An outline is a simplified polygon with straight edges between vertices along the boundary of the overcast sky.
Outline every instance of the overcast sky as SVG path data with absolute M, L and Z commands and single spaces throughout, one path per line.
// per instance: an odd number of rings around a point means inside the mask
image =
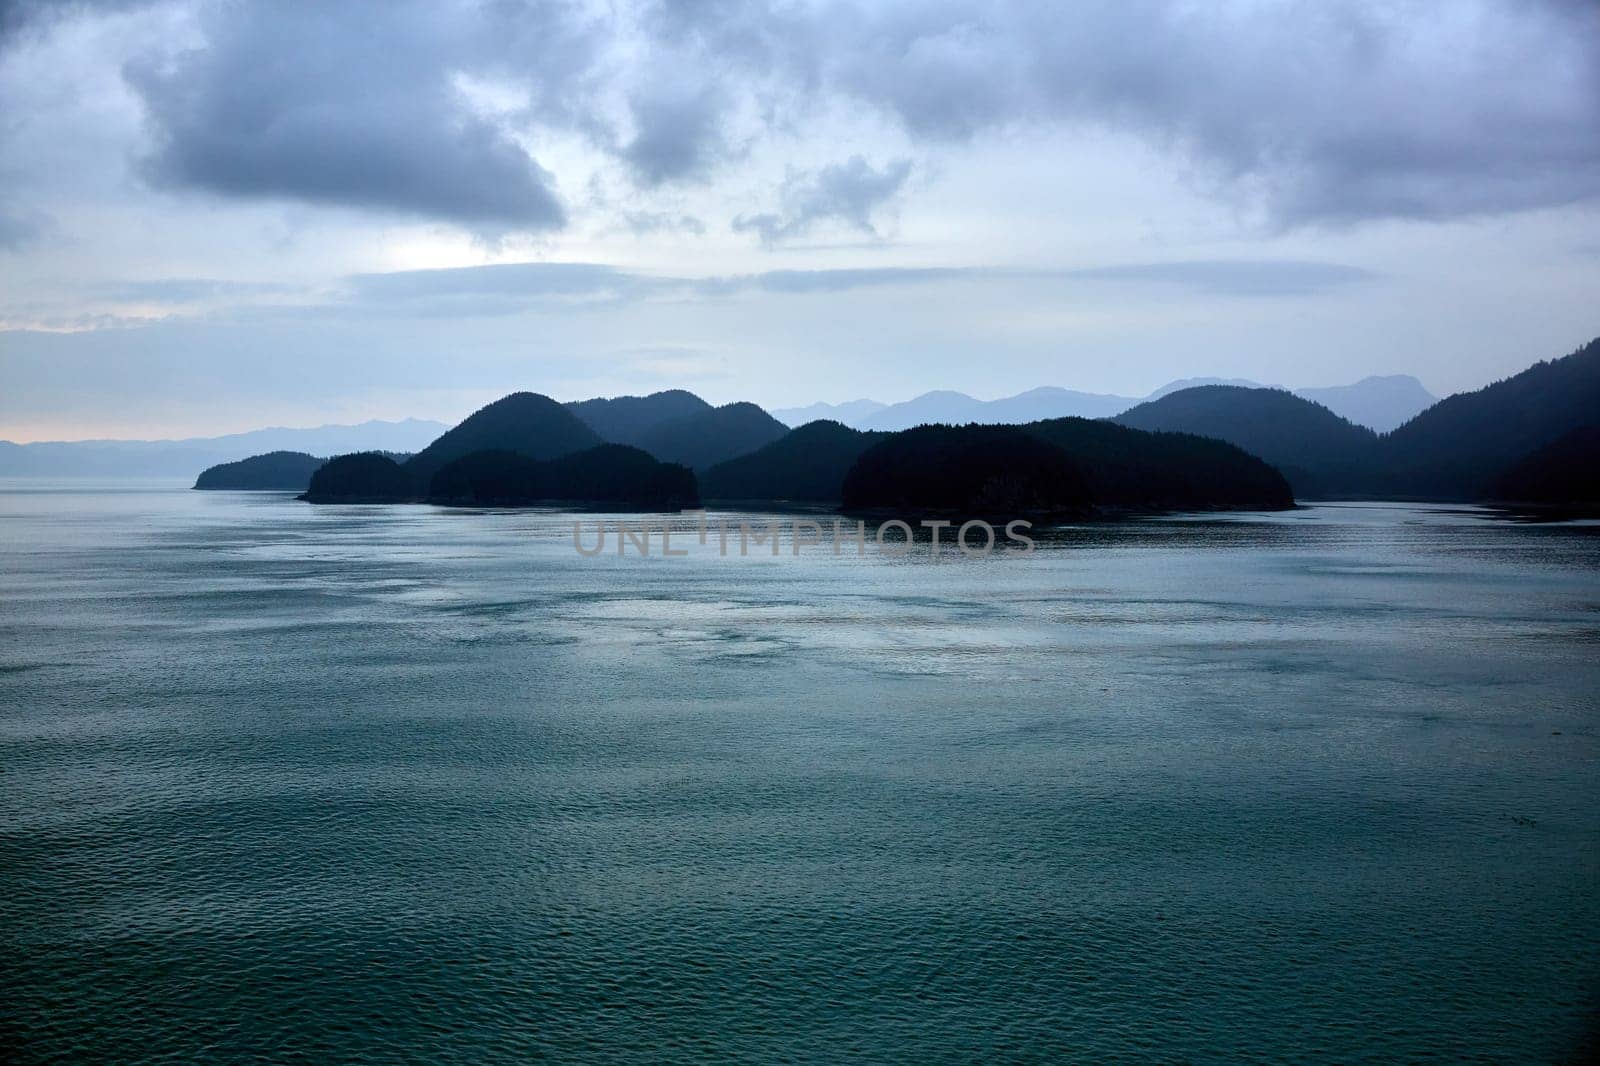
M 521 387 L 568 399 L 685 386 L 718 403 L 747 398 L 770 407 L 958 389 L 987 399 L 1044 384 L 1139 396 L 1173 378 L 1209 374 L 1300 386 L 1346 383 L 1371 373 L 1412 372 L 1437 394 L 1475 387 L 1600 335 L 1600 4 L 1587 0 L 1450 0 L 1446 2 L 789 2 L 534 3 L 0 2 L 0 439 L 172 436 L 405 415 L 451 420 Z

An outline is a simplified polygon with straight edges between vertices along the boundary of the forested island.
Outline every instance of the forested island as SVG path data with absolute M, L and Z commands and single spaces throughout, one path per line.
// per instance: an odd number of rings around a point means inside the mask
M 302 491 L 307 487 L 314 472 L 324 464 L 326 459 L 298 452 L 275 451 L 232 462 L 219 464 L 208 468 L 197 477 L 194 488 L 204 490 L 269 490 Z
M 425 502 L 454 506 L 525 506 L 544 503 L 625 506 L 652 509 L 679 509 L 699 504 L 699 491 L 692 472 L 680 464 L 663 462 L 637 447 L 601 442 L 597 434 L 563 406 L 544 396 L 525 392 L 512 394 L 480 410 L 403 463 L 374 452 L 332 458 L 314 474 L 302 499 L 315 503 L 372 503 Z

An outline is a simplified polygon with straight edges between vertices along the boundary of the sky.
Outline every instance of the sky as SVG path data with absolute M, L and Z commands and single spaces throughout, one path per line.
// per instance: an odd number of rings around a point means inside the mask
M 1043 385 L 1138 396 L 1178 377 L 1217 375 L 1302 387 L 1410 372 L 1438 395 L 1477 387 L 1600 336 L 1600 4 L 1585 0 L 1078 0 L 1074 2 L 681 0 L 585 3 L 203 0 L 74 2 L 0 1 L 0 439 L 182 436 L 406 416 L 452 421 L 516 388 L 567 400 L 686 387 L 717 403 L 748 399 L 771 408 L 955 389 L 988 399 Z

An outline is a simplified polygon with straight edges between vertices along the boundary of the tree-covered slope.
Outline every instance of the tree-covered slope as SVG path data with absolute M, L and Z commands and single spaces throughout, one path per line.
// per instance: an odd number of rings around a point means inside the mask
M 566 407 L 543 395 L 527 392 L 516 392 L 487 405 L 441 436 L 404 465 L 419 494 L 424 491 L 434 473 L 448 462 L 474 452 L 488 450 L 510 451 L 536 459 L 550 459 L 604 443 L 599 436 Z
M 760 407 L 751 403 L 732 403 L 659 424 L 643 435 L 637 445 L 662 461 L 676 462 L 701 472 L 727 460 L 750 453 L 784 436 L 789 430 Z
M 929 425 L 894 433 L 866 449 L 848 470 L 842 489 L 842 506 L 847 510 L 891 510 L 913 518 L 920 512 L 1006 517 L 1085 512 L 1092 504 L 1085 478 L 1059 448 L 1016 426 L 973 425 L 957 427 Z
M 1467 499 L 1485 494 L 1506 466 L 1576 429 L 1600 423 L 1600 342 L 1598 338 L 1566 357 L 1537 363 L 1523 372 L 1472 392 L 1449 396 L 1403 425 L 1385 439 L 1385 465 L 1413 493 Z
M 335 457 L 323 464 L 312 476 L 306 492 L 299 498 L 314 503 L 381 503 L 402 501 L 418 496 L 413 477 L 387 454 L 368 452 Z
M 322 458 L 293 451 L 275 451 L 240 460 L 211 466 L 198 475 L 194 488 L 204 490 L 276 490 L 305 491 L 314 473 L 326 461 Z
M 624 445 L 606 444 L 542 462 L 508 451 L 485 451 L 472 453 L 446 464 L 432 477 L 426 498 L 432 503 L 474 506 L 522 506 L 537 503 L 596 504 L 654 509 L 676 509 L 695 506 L 700 499 L 693 472 L 679 464 L 663 463 L 639 449 Z
M 780 438 L 748 454 L 712 466 L 701 478 L 702 491 L 708 499 L 837 502 L 841 499 L 845 475 L 862 452 L 887 434 L 855 430 L 834 421 L 817 420 L 792 430 Z
M 565 406 L 605 441 L 637 446 L 646 434 L 662 424 L 711 411 L 712 406 L 691 392 L 676 389 L 657 392 L 644 396 L 626 396 L 570 402 Z
M 1213 385 L 1181 390 L 1135 407 L 1111 420 L 1118 424 L 1142 430 L 1184 433 L 1226 441 L 1264 460 L 1286 475 L 1298 497 L 1370 493 L 1386 479 L 1379 461 L 1379 437 L 1369 429 L 1353 424 L 1319 405 L 1282 390 Z
M 1293 506 L 1293 490 L 1283 475 L 1267 462 L 1225 441 L 1185 433 L 1147 432 L 1099 420 L 1064 418 L 1032 423 L 1022 428 L 1061 449 L 1084 476 L 1092 500 L 1099 506 L 1155 510 L 1184 509 L 1275 509 Z
M 1600 505 L 1600 425 L 1592 425 L 1570 431 L 1511 464 L 1496 478 L 1490 489 L 1490 495 L 1500 501 L 1560 505 Z

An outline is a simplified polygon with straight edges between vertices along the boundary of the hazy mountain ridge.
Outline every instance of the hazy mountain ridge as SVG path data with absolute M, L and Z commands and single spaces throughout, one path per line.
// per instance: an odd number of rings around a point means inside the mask
M 1320 404 L 1349 421 L 1381 433 L 1390 432 L 1438 402 L 1438 398 L 1432 395 L 1416 378 L 1409 375 L 1368 376 L 1351 385 L 1293 389 L 1295 396 Z
M 805 407 L 774 410 L 774 416 L 793 427 L 818 419 L 832 419 L 857 430 L 900 430 L 923 424 L 1016 424 L 1061 417 L 1110 418 L 1170 394 L 1192 388 L 1217 385 L 1250 388 L 1284 388 L 1236 378 L 1195 377 L 1173 381 L 1143 397 L 1093 393 L 1048 386 L 993 400 L 980 400 L 958 391 L 936 390 L 899 403 L 886 404 L 864 399 L 838 405 L 819 403 Z M 1282 390 L 1323 405 L 1345 419 L 1380 433 L 1391 430 L 1438 401 L 1416 378 L 1408 375 L 1370 376 L 1350 385 Z
M 888 404 L 865 398 L 834 404 L 818 402 L 802 407 L 776 408 L 769 412 L 778 420 L 793 428 L 817 421 L 831 421 L 853 428 L 860 428 L 856 423 L 884 409 Z

